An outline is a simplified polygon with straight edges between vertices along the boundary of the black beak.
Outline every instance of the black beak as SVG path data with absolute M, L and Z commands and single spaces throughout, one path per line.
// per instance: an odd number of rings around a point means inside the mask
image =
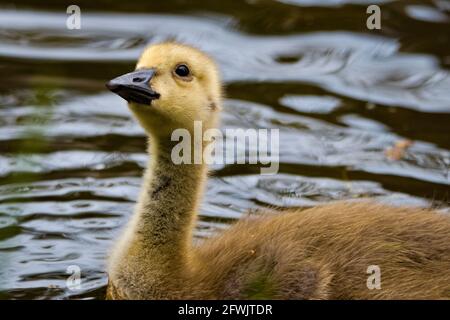
M 139 70 L 129 73 L 123 75 L 113 79 L 106 83 L 106 87 L 113 92 L 117 94 L 129 102 L 135 102 L 135 103 L 148 105 L 151 104 L 151 101 L 160 97 L 160 94 L 151 89 L 150 85 L 150 81 L 155 73 L 155 69 L 147 69 L 143 70 Z

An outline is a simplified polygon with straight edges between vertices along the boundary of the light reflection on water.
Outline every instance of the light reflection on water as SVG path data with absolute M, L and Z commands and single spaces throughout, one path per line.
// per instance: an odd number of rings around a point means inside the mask
M 310 206 L 335 200 L 374 197 L 381 201 L 402 205 L 447 205 L 449 185 L 450 81 L 448 68 L 450 57 L 449 11 L 440 0 L 413 7 L 408 1 L 378 1 L 386 14 L 397 15 L 395 19 L 383 21 L 387 26 L 378 33 L 365 30 L 365 6 L 369 1 L 316 1 L 292 0 L 275 2 L 242 2 L 241 10 L 232 13 L 227 6 L 199 7 L 191 11 L 168 7 L 139 14 L 112 7 L 109 12 L 89 10 L 83 11 L 81 31 L 65 30 L 65 14 L 54 9 L 36 11 L 29 8 L 0 10 L 0 70 L 4 76 L 0 80 L 0 298 L 103 298 L 106 281 L 105 258 L 114 238 L 129 216 L 138 192 L 142 170 L 146 166 L 145 137 L 120 98 L 106 92 L 103 85 L 107 79 L 132 69 L 138 55 L 148 43 L 174 38 L 200 47 L 218 60 L 227 87 L 223 127 L 280 128 L 280 173 L 275 176 L 260 176 L 258 167 L 247 165 L 214 166 L 196 231 L 197 239 L 208 237 L 252 209 L 269 206 L 296 207 Z M 82 290 L 75 293 L 66 289 L 66 270 L 69 265 L 81 266 L 83 279 Z M 385 149 L 404 139 L 414 140 L 414 144 L 399 161 L 388 160 Z M 342 18 L 344 14 L 351 17 L 351 23 Z M 272 16 L 265 5 L 274 7 Z

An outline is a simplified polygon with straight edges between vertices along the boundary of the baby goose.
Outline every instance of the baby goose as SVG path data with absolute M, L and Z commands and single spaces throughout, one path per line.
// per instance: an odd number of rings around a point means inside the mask
M 372 203 L 335 203 L 301 211 L 294 210 L 276 215 L 267 214 L 241 220 L 220 235 L 197 246 L 192 245 L 192 233 L 207 174 L 206 164 L 174 164 L 170 158 L 175 142 L 171 141 L 172 130 L 183 128 L 192 132 L 194 120 L 201 121 L 204 129 L 217 127 L 222 97 L 221 84 L 215 62 L 205 54 L 189 46 L 169 42 L 150 46 L 145 50 L 139 60 L 135 71 L 112 80 L 107 84 L 108 88 L 128 101 L 130 109 L 149 136 L 151 158 L 144 176 L 142 188 L 134 215 L 114 249 L 110 259 L 107 298 L 112 299 L 392 299 L 450 299 L 450 217 L 440 213 L 421 209 L 391 207 Z M 371 287 L 371 272 L 381 280 L 380 286 Z

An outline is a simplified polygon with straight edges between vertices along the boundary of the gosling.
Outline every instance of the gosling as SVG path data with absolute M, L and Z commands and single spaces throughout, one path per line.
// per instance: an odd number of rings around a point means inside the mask
M 194 121 L 201 121 L 204 130 L 217 127 L 222 103 L 222 87 L 217 68 L 213 60 L 196 48 L 172 42 L 151 45 L 142 53 L 135 71 L 113 79 L 106 85 L 109 89 L 128 101 L 128 106 L 149 137 L 149 151 L 151 155 L 135 211 L 124 232 L 112 251 L 109 263 L 108 299 L 450 299 L 450 218 L 444 214 L 425 209 L 393 207 L 369 202 L 340 202 L 304 210 L 293 210 L 277 214 L 266 213 L 243 219 L 215 238 L 206 240 L 200 245 L 193 245 L 192 233 L 207 174 L 207 166 L 203 164 L 174 164 L 170 157 L 175 142 L 170 140 L 174 129 L 183 128 L 193 133 Z

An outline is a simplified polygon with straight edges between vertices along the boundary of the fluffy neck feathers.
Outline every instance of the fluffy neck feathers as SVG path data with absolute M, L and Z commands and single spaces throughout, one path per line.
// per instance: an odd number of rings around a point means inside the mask
M 206 165 L 184 164 L 175 165 L 171 158 L 171 151 L 175 143 L 167 139 L 160 139 L 151 137 L 149 165 L 144 176 L 143 184 L 137 207 L 138 222 L 135 227 L 141 241 L 142 249 L 151 254 L 153 263 L 160 262 L 175 263 L 181 266 L 184 262 L 188 263 L 190 249 L 192 241 L 192 232 L 207 170 Z

